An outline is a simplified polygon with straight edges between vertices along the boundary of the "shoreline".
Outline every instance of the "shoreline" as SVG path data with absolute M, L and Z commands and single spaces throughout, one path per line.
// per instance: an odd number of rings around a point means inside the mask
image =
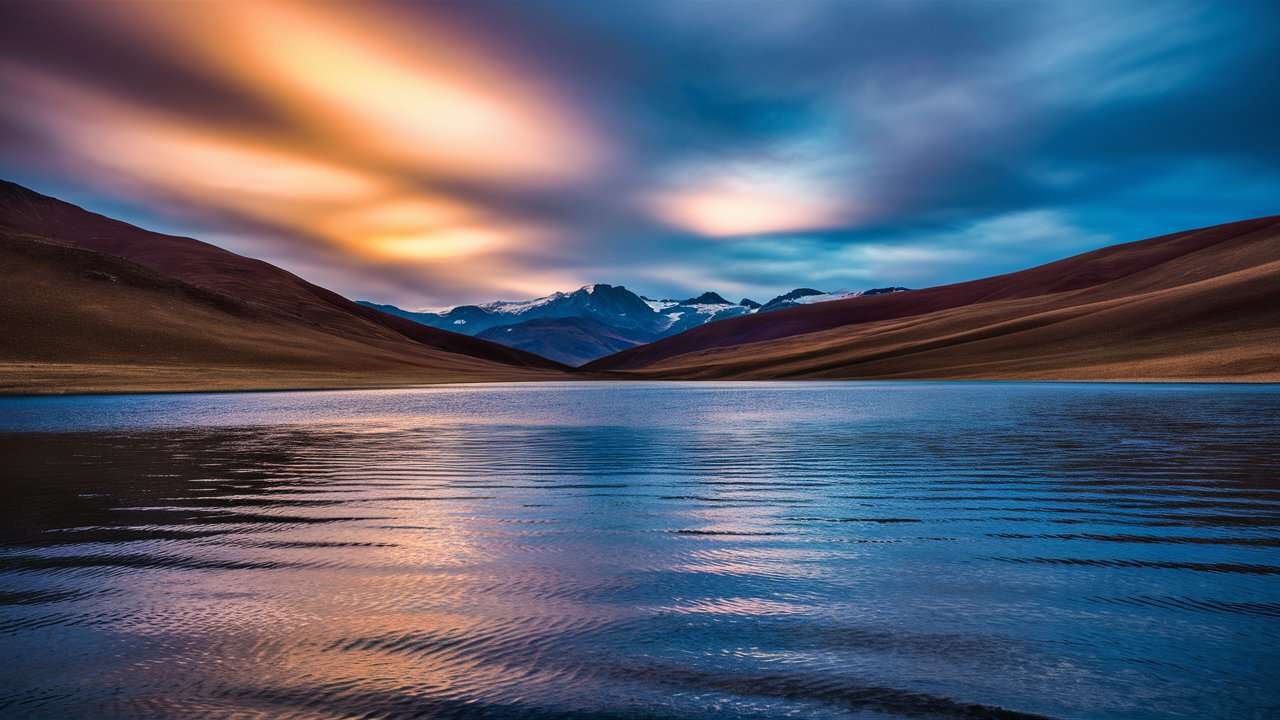
M 469 379 L 359 384 L 311 385 L 303 384 L 249 386 L 245 387 L 154 387 L 132 388 L 80 386 L 70 389 L 50 388 L 13 390 L 0 387 L 0 399 L 19 398 L 62 398 L 133 395 L 172 395 L 331 392 L 374 390 L 409 390 L 470 385 L 530 385 L 564 383 L 602 383 L 709 384 L 814 383 L 842 384 L 851 383 L 881 384 L 886 383 L 963 383 L 1072 385 L 1089 384 L 1124 385 L 1170 385 L 1280 386 L 1280 379 L 1192 378 L 1003 378 L 999 377 L 981 378 L 914 377 L 904 378 L 845 378 L 839 379 L 801 378 L 751 379 L 693 379 L 606 377 L 585 375 L 553 378 Z

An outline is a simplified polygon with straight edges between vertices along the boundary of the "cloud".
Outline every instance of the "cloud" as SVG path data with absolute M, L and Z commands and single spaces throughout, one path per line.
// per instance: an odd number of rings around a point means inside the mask
M 482 178 L 500 182 L 551 182 L 588 175 L 606 152 L 592 127 L 556 101 L 554 87 L 544 79 L 470 49 L 465 39 L 433 23 L 422 23 L 409 32 L 399 22 L 394 7 L 378 11 L 372 7 L 283 3 L 219 3 L 193 7 L 153 6 L 146 8 L 147 27 L 181 52 L 194 52 L 230 79 L 272 104 L 302 126 L 354 153 L 372 153 L 387 163 L 436 176 Z
M 8 121 L 42 142 L 64 171 L 99 191 L 157 207 L 164 214 L 202 218 L 232 217 L 273 228 L 276 235 L 294 238 L 300 255 L 336 257 L 315 247 L 318 242 L 347 254 L 355 267 L 369 261 L 415 265 L 423 285 L 433 284 L 433 274 L 444 272 L 491 290 L 532 285 L 501 253 L 542 239 L 545 227 L 457 194 L 430 190 L 431 183 L 481 179 L 497 187 L 552 184 L 571 179 L 601 158 L 587 131 L 517 80 L 503 79 L 482 61 L 452 50 L 448 63 L 430 63 L 430 53 L 412 52 L 410 43 L 389 30 L 377 33 L 372 17 L 329 17 L 314 5 L 227 4 L 177 8 L 157 5 L 135 8 L 128 21 L 157 34 L 158 43 L 204 59 L 206 70 L 292 121 L 290 133 L 255 134 L 104 91 L 80 79 L 11 61 L 0 64 L 0 82 L 7 96 L 25 101 L 8 107 Z M 229 234 L 245 253 L 260 254 L 244 234 Z M 470 268 L 443 267 L 461 261 Z
M 1280 179 L 1280 82 L 1271 71 L 1279 9 L 1269 2 L 849 3 L 840 0 L 606 3 L 585 12 L 572 0 L 409 5 L 393 3 L 52 4 L 21 1 L 0 5 L 0 171 L 43 189 L 133 209 L 130 219 L 218 239 L 237 251 L 271 260 L 350 295 L 419 306 L 534 295 L 596 281 L 622 283 L 653 295 L 685 295 L 712 289 L 763 297 L 800 285 L 933 284 L 1015 269 L 1102 244 L 1272 212 Z
M 961 231 L 950 236 L 946 241 L 954 246 L 981 248 L 988 247 L 1014 248 L 1021 247 L 1056 247 L 1064 250 L 1087 245 L 1101 245 L 1109 241 L 1109 237 L 1085 231 L 1072 225 L 1059 210 L 1034 209 L 1015 212 L 978 221 Z
M 755 291 L 753 285 L 778 276 L 806 278 L 804 283 L 828 289 L 855 289 L 887 285 L 928 286 L 940 276 L 975 277 L 1022 268 L 1028 251 L 1058 257 L 1111 243 L 1114 238 L 1079 227 L 1067 213 L 1059 209 L 1039 208 L 983 218 L 954 228 L 909 229 L 896 236 L 876 232 L 861 240 L 836 242 L 813 235 L 788 235 L 750 239 L 738 244 L 717 272 L 733 281 L 737 289 Z

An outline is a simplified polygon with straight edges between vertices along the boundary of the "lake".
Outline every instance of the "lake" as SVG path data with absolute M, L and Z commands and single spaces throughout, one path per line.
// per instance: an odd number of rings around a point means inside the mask
M 902 382 L 798 383 L 560 383 L 369 391 L 0 398 L 4 501 L 0 515 L 0 717 L 23 717 L 840 718 L 859 717 L 1269 718 L 1280 713 L 1280 386 Z

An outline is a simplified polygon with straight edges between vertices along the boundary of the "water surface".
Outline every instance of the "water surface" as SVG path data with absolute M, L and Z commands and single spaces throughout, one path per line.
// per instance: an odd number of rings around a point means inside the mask
M 0 648 L 0 717 L 200 717 L 681 718 L 872 717 L 1263 718 L 1280 714 L 1280 387 L 1242 386 L 947 383 L 566 383 L 381 391 L 0 399 Z

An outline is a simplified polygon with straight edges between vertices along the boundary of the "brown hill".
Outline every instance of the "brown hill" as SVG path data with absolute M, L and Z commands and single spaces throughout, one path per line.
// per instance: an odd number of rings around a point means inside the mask
M 364 307 L 264 262 L 240 256 L 200 241 L 150 232 L 6 182 L 0 182 L 0 260 L 8 272 L 0 290 L 0 392 L 47 392 L 371 386 L 460 381 L 560 378 L 563 366 L 530 353 L 424 326 Z
M 624 351 L 585 366 L 590 371 L 620 371 L 628 377 L 757 379 L 776 378 L 924 378 L 1226 380 L 1280 381 L 1280 217 L 1273 216 L 1184 232 L 1105 248 L 1020 272 L 963 283 L 889 295 L 867 296 L 721 321 L 652 344 Z

